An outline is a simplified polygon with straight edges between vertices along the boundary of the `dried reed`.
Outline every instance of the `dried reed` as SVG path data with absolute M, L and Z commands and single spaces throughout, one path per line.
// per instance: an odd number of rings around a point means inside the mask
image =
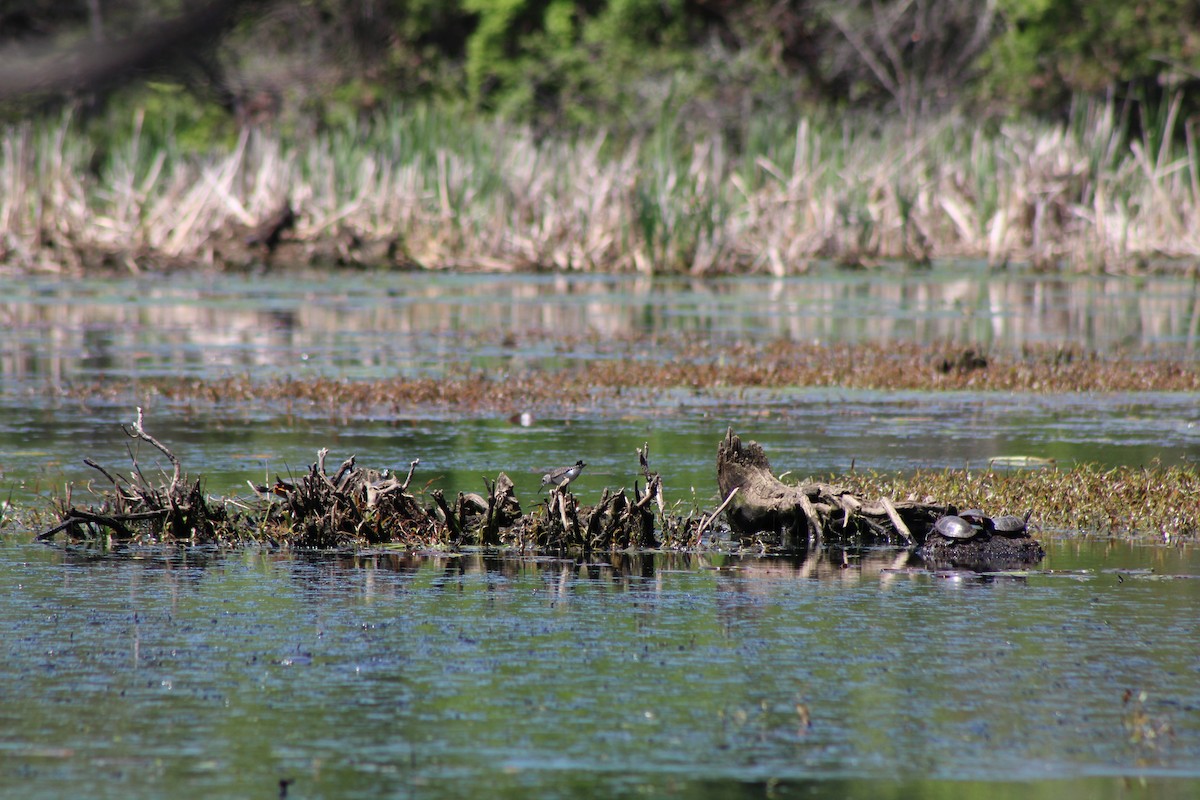
M 1131 139 L 1112 104 L 1091 104 L 1058 125 L 1031 122 L 990 125 L 952 116 L 926 123 L 915 135 L 887 122 L 750 119 L 736 147 L 722 135 L 686 141 L 671 124 L 643 139 L 617 143 L 603 136 L 538 140 L 526 129 L 495 121 L 467 122 L 445 111 L 397 109 L 377 119 L 296 142 L 264 131 L 244 132 L 230 148 L 188 155 L 173 143 L 150 142 L 137 118 L 130 137 L 98 164 L 92 147 L 69 116 L 50 124 L 25 123 L 0 130 L 0 263 L 27 270 L 82 269 L 96 251 L 133 270 L 163 262 L 203 263 L 213 257 L 213 242 L 271 212 L 286 196 L 300 212 L 295 237 L 313 244 L 348 229 L 363 240 L 402 241 L 414 259 L 428 268 L 529 268 L 709 274 L 719 272 L 798 273 L 819 257 L 860 265 L 874 259 L 985 258 L 996 265 L 1026 261 L 1045 268 L 1129 270 L 1159 261 L 1200 257 L 1200 176 L 1194 136 L 1179 144 L 1170 136 L 1177 126 L 1169 115 L 1160 138 Z

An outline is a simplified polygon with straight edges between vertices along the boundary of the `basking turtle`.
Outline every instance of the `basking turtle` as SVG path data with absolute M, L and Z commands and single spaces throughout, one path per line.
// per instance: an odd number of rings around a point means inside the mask
M 957 516 L 961 517 L 973 526 L 979 527 L 989 531 L 993 530 L 994 524 L 993 519 L 987 516 L 982 510 L 973 508 L 957 512 Z
M 1015 515 L 1004 515 L 993 519 L 993 528 L 995 532 L 1003 536 L 1016 538 L 1025 536 L 1027 535 L 1028 523 L 1032 513 L 1032 509 L 1029 509 L 1023 517 Z
M 945 515 L 937 520 L 933 526 L 932 531 L 945 539 L 953 541 L 965 541 L 973 538 L 982 532 L 982 527 L 973 525 L 961 516 L 957 515 Z

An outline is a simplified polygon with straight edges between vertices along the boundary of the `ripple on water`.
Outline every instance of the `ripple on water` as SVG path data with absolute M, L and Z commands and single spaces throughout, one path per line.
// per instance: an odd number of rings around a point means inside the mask
M 482 558 L 322 557 L 243 552 L 91 558 L 42 547 L 0 544 L 0 635 L 6 643 L 7 688 L 0 689 L 0 719 L 7 721 L 0 789 L 31 796 L 261 795 L 287 776 L 301 795 L 364 797 L 404 790 L 423 796 L 448 795 L 450 786 L 487 786 L 502 795 L 571 793 L 581 776 L 610 795 L 678 785 L 713 790 L 771 779 L 844 789 L 841 781 L 908 782 L 913 794 L 944 791 L 928 780 L 1049 782 L 1084 796 L 1087 776 L 1176 776 L 1190 790 L 1200 785 L 1200 664 L 1195 655 L 1197 579 L 1153 580 L 1158 575 L 1200 573 L 1200 559 L 1189 551 L 1075 542 L 1051 547 L 1047 567 L 1077 571 L 1078 581 L 1036 573 L 1014 580 L 948 581 L 925 574 L 880 574 L 887 558 L 828 571 L 781 559 L 726 560 L 721 570 L 703 569 L 705 559 L 654 557 L 601 565 Z M 1122 582 L 1089 566 L 1097 562 L 1128 570 Z

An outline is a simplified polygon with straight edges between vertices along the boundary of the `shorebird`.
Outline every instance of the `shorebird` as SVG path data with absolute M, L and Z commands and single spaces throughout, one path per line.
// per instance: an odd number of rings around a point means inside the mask
M 548 485 L 552 485 L 556 487 L 565 487 L 579 475 L 586 465 L 584 461 L 578 460 L 574 465 L 567 467 L 561 467 L 543 475 L 539 492 Z

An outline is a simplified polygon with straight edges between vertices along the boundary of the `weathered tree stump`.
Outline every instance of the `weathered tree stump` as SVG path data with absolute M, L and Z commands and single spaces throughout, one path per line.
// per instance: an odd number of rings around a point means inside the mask
M 722 498 L 727 502 L 726 517 L 735 533 L 746 538 L 766 533 L 779 535 L 781 547 L 786 550 L 807 549 L 824 544 L 916 544 L 922 541 L 933 522 L 949 510 L 945 505 L 893 501 L 885 497 L 869 504 L 840 487 L 822 483 L 810 483 L 793 486 L 782 483 L 774 475 L 762 447 L 753 441 L 745 443 L 730 429 L 718 446 L 717 479 Z
M 502 471 L 493 482 L 483 478 L 488 497 L 473 492 L 459 493 L 453 507 L 449 505 L 442 491 L 434 489 L 430 494 L 435 503 L 434 513 L 447 527 L 448 543 L 452 545 L 472 544 L 486 546 L 500 545 L 500 530 L 512 525 L 520 519 L 522 514 L 519 502 L 516 498 L 513 481 Z
M 726 516 L 735 534 L 745 538 L 761 537 L 765 533 L 779 536 L 782 550 L 810 549 L 821 544 L 861 545 L 906 544 L 930 567 L 993 571 L 1028 566 L 1044 558 L 1044 547 L 1025 532 L 1018 535 L 1003 535 L 993 530 L 982 530 L 970 539 L 950 539 L 934 531 L 934 523 L 943 516 L 958 513 L 954 505 L 908 501 L 896 502 L 884 496 L 869 504 L 841 488 L 818 482 L 789 487 L 774 476 L 764 450 L 755 442 L 744 443 L 729 429 L 718 447 L 718 483 L 726 508 Z
M 910 501 L 896 502 L 884 496 L 869 504 L 838 487 L 816 482 L 789 487 L 774 476 L 764 451 L 756 442 L 743 443 L 730 428 L 718 448 L 718 485 L 727 505 L 726 515 L 734 532 L 744 538 L 773 534 L 779 536 L 782 550 L 810 549 L 821 544 L 861 545 L 904 544 L 915 549 L 915 554 L 933 568 L 1000 570 L 1031 565 L 1045 557 L 1042 545 L 1026 534 L 1013 536 L 983 529 L 970 539 L 949 539 L 933 530 L 934 523 L 943 516 L 958 513 L 954 505 Z

